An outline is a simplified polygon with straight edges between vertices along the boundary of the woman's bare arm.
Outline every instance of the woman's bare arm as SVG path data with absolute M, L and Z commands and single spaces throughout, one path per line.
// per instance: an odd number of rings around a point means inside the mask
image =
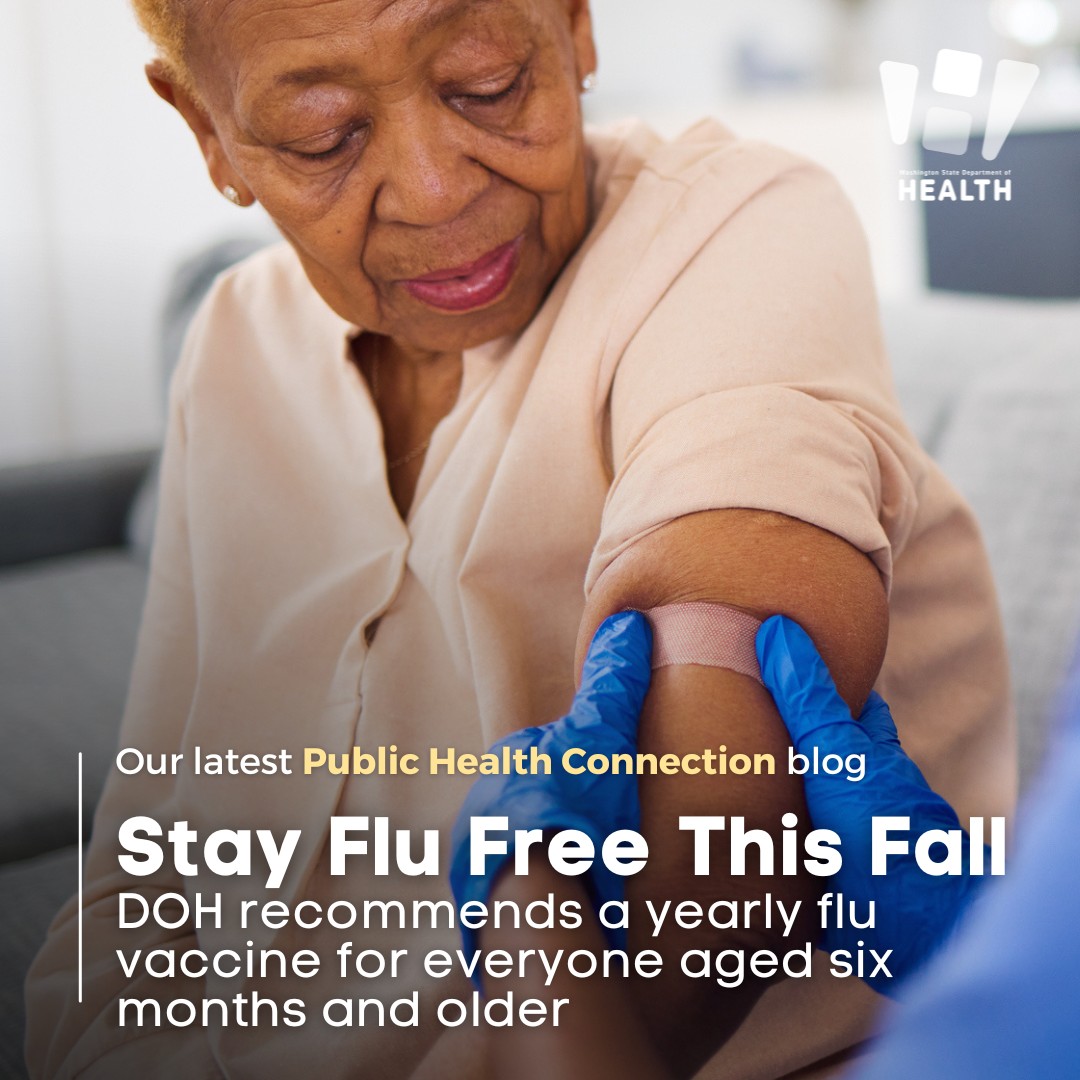
M 683 755 L 726 744 L 730 753 L 771 753 L 777 764 L 776 775 L 709 775 L 641 776 L 642 831 L 650 843 L 651 858 L 644 871 L 626 882 L 631 908 L 630 951 L 655 947 L 665 958 L 662 976 L 634 982 L 635 1005 L 663 1059 L 676 1075 L 691 1075 L 737 1028 L 767 985 L 749 978 L 737 989 L 721 988 L 714 978 L 688 979 L 680 971 L 680 958 L 687 949 L 770 949 L 779 955 L 816 938 L 814 918 L 802 918 L 786 940 L 774 929 L 716 930 L 707 921 L 695 931 L 676 928 L 671 914 L 655 939 L 645 902 L 695 900 L 705 908 L 717 899 L 762 900 L 767 891 L 790 908 L 800 899 L 804 913 L 817 896 L 818 880 L 810 877 L 757 877 L 756 847 L 749 848 L 746 877 L 728 875 L 727 835 L 713 842 L 713 872 L 705 878 L 693 873 L 693 835 L 678 829 L 680 815 L 743 816 L 747 829 L 761 828 L 773 835 L 779 870 L 781 816 L 796 813 L 802 834 L 810 828 L 800 780 L 787 774 L 788 734 L 766 691 L 754 679 L 722 669 L 686 666 L 657 669 L 641 718 L 640 751 Z M 860 708 L 878 675 L 889 630 L 887 598 L 877 569 L 865 555 L 830 533 L 781 515 L 747 510 L 722 510 L 693 515 L 674 521 L 641 540 L 617 559 L 600 578 L 589 599 L 579 638 L 579 662 L 597 626 L 609 614 L 630 607 L 641 609 L 689 601 L 716 602 L 739 608 L 760 619 L 783 613 L 803 626 L 815 641 L 849 707 Z
M 543 950 L 553 959 L 561 949 L 563 958 L 551 979 L 535 957 L 522 964 L 525 978 L 510 980 L 518 1002 L 528 998 L 545 1003 L 548 1017 L 554 1017 L 558 1000 L 568 1003 L 558 1011 L 558 1027 L 550 1021 L 531 1029 L 520 1024 L 490 1031 L 488 1063 L 493 1080 L 512 1077 L 516 1080 L 671 1080 L 658 1052 L 638 1019 L 628 981 L 618 976 L 604 978 L 600 972 L 590 978 L 577 978 L 567 972 L 567 958 L 577 950 L 587 950 L 599 957 L 608 946 L 596 918 L 588 914 L 579 927 L 536 930 L 524 925 L 517 929 L 486 927 L 479 936 L 484 951 L 503 949 L 516 958 L 524 950 Z M 491 902 L 512 901 L 523 910 L 532 902 L 554 895 L 557 906 L 568 900 L 579 902 L 582 912 L 590 912 L 592 906 L 580 879 L 561 877 L 541 858 L 531 858 L 528 877 L 503 872 L 492 891 Z M 484 990 L 489 997 L 504 995 L 509 987 L 493 979 L 484 979 Z

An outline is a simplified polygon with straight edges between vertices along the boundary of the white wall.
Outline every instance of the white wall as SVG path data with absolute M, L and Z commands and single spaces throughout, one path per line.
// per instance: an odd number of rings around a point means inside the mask
M 839 0 L 666 0 L 590 0 L 600 55 L 600 70 L 604 94 L 615 111 L 638 112 L 644 102 L 656 109 L 732 96 L 738 90 L 735 57 L 740 45 L 757 45 L 777 64 L 806 69 L 820 83 L 828 83 L 826 68 L 833 59 L 840 12 Z
M 238 211 L 219 196 L 206 177 L 196 145 L 180 119 L 150 91 L 141 70 L 150 52 L 124 0 L 0 0 L 0 271 L 0 463 L 150 445 L 160 437 L 161 411 L 157 361 L 157 320 L 170 271 L 178 260 L 218 236 L 269 230 L 260 212 Z

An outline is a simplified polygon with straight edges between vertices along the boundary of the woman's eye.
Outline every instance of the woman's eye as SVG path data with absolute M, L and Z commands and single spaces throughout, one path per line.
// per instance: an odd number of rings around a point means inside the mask
M 317 142 L 310 144 L 310 148 L 302 144 L 285 147 L 288 153 L 302 161 L 316 163 L 327 162 L 344 155 L 346 151 L 354 147 L 363 132 L 363 127 L 345 131 L 337 140 L 329 146 L 321 145 Z
M 525 81 L 526 69 L 522 68 L 515 75 L 512 80 L 503 85 L 489 91 L 469 91 L 459 90 L 449 95 L 449 99 L 458 107 L 482 107 L 498 105 L 511 101 L 521 90 Z
M 495 103 L 504 100 L 512 95 L 519 87 L 521 80 L 520 73 L 513 81 L 503 88 L 492 93 L 468 95 L 471 101 L 481 103 Z
M 314 152 L 297 151 L 301 156 L 309 160 L 318 161 L 326 160 L 335 156 L 341 152 L 346 145 L 347 138 L 342 140 L 330 149 Z

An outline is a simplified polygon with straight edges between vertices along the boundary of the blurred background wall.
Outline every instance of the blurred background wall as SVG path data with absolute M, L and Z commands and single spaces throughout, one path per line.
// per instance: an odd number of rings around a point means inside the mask
M 178 117 L 151 93 L 141 71 L 149 53 L 124 0 L 0 0 L 0 287 L 0 465 L 152 445 L 161 437 L 157 326 L 169 276 L 183 257 L 224 236 L 273 234 L 259 211 L 238 211 L 223 200 L 207 181 L 193 140 Z M 1037 61 L 1044 72 L 1021 123 L 1076 128 L 1080 88 L 1075 58 L 1080 13 L 1072 0 L 763 0 L 592 0 L 600 53 L 600 90 L 586 100 L 589 119 L 599 123 L 636 113 L 670 134 L 711 112 L 742 134 L 776 141 L 822 161 L 836 173 L 856 205 L 870 239 L 879 289 L 886 299 L 910 296 L 926 288 L 921 209 L 896 199 L 897 168 L 916 166 L 917 142 L 898 148 L 889 140 L 876 73 L 884 58 L 918 64 L 928 74 L 940 47 L 979 52 L 989 68 L 1000 56 Z
M 158 375 L 158 323 L 169 278 L 179 260 L 220 235 L 270 228 L 254 215 L 242 215 L 218 195 L 207 180 L 195 142 L 178 116 L 152 93 L 141 71 L 150 53 L 125 0 L 0 0 L 0 217 L 0 464 L 150 445 L 161 437 L 161 394 Z

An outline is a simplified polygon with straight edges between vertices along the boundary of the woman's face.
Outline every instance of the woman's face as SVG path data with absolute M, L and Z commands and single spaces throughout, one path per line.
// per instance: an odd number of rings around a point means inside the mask
M 469 347 L 525 327 L 586 230 L 588 211 L 586 164 L 578 94 L 581 78 L 595 67 L 587 0 L 210 0 L 192 25 L 189 53 L 203 108 L 150 72 L 156 88 L 179 107 L 195 131 L 219 188 L 229 184 L 261 203 L 296 250 L 310 279 L 328 304 L 346 319 L 410 348 L 443 352 Z

